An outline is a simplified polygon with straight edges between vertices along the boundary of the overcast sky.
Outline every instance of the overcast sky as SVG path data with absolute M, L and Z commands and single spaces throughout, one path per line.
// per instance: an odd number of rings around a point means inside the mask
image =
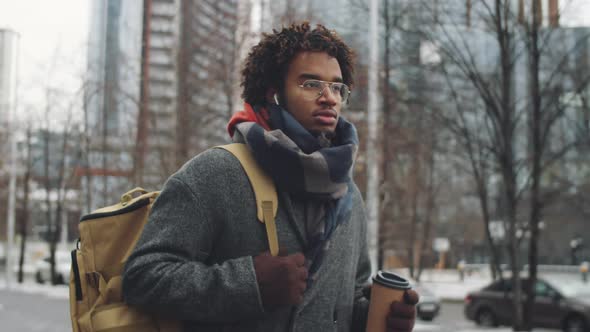
M 560 5 L 562 12 L 561 14 L 562 18 L 560 24 L 564 26 L 590 26 L 590 0 L 560 0 Z
M 64 93 L 73 94 L 80 86 L 80 76 L 85 66 L 86 54 L 85 42 L 87 38 L 90 0 L 0 0 L 0 28 L 7 28 L 18 32 L 20 36 L 19 79 L 19 98 L 18 102 L 20 110 L 27 109 L 36 114 L 40 114 L 39 105 L 43 105 L 44 97 L 44 87 L 50 85 L 64 90 Z

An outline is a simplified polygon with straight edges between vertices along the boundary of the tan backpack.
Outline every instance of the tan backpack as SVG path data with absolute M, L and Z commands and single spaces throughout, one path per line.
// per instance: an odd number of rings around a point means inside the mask
M 181 331 L 181 324 L 177 321 L 171 321 L 143 312 L 124 303 L 122 297 L 121 287 L 123 267 L 134 247 L 148 218 L 153 203 L 160 191 L 148 192 L 141 188 L 136 188 L 122 195 L 121 201 L 117 204 L 99 209 L 82 217 L 79 224 L 80 239 L 77 248 L 72 251 L 72 266 L 69 285 L 70 293 L 70 313 L 74 332 L 148 332 L 155 331 L 164 332 Z M 217 147 L 226 149 L 238 158 L 247 174 L 256 197 L 258 219 L 265 224 L 271 253 L 276 256 L 278 252 L 278 242 L 274 220 L 278 205 L 277 194 L 272 180 L 260 169 L 246 145 L 242 144 L 231 144 Z

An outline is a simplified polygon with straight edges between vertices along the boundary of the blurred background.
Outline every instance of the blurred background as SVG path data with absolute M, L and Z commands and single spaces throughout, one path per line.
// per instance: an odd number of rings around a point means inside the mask
M 90 0 L 18 1 L 0 0 L 0 244 L 1 287 L 7 290 L 0 298 L 0 318 L 13 301 L 33 301 L 40 294 L 65 306 L 66 288 L 40 288 L 32 282 L 58 284 L 69 279 L 69 251 L 75 247 L 79 217 L 95 209 L 116 203 L 127 190 L 137 186 L 157 191 L 168 177 L 192 157 L 210 147 L 230 142 L 225 126 L 232 113 L 241 109 L 240 69 L 244 58 L 263 33 L 303 20 L 323 24 L 339 33 L 356 52 L 355 86 L 343 115 L 357 125 L 362 144 L 354 176 L 369 205 L 369 222 L 376 225 L 372 250 L 377 268 L 397 271 L 425 287 L 452 309 L 442 310 L 438 325 L 420 325 L 417 330 L 466 331 L 476 325 L 464 321 L 462 305 L 468 293 L 509 274 L 550 275 L 578 280 L 586 276 L 590 254 L 590 0 L 298 0 Z M 64 318 L 40 322 L 43 331 L 68 329 L 67 311 L 58 311 Z M 377 6 L 375 35 L 370 34 L 371 6 Z M 10 289 L 24 290 L 31 300 L 15 295 Z M 35 331 L 15 324 L 10 331 Z M 370 62 L 371 49 L 377 53 L 377 62 Z

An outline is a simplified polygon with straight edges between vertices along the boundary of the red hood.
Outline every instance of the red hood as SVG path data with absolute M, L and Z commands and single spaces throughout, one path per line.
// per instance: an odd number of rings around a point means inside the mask
M 235 113 L 231 118 L 228 124 L 227 129 L 230 136 L 233 137 L 235 130 L 235 126 L 240 123 L 245 122 L 255 122 L 262 126 L 265 130 L 270 131 L 270 127 L 268 123 L 270 117 L 268 111 L 264 108 L 259 108 L 257 113 L 249 103 L 244 103 L 244 110 Z

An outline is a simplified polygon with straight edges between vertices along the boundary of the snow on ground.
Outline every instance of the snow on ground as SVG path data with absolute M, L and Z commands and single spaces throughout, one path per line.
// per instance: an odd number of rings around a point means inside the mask
M 460 279 L 459 273 L 455 270 L 450 269 L 446 270 L 433 270 L 425 270 L 421 276 L 419 284 L 423 288 L 427 289 L 443 301 L 463 301 L 467 294 L 470 292 L 478 290 L 490 283 L 491 279 L 487 273 L 475 271 L 465 275 L 463 280 Z M 407 269 L 401 269 L 392 271 L 411 280 L 412 283 L 418 283 L 409 277 L 409 273 Z
M 69 296 L 69 290 L 67 285 L 58 285 L 52 286 L 48 284 L 38 284 L 32 281 L 25 280 L 21 285 L 15 281 L 13 281 L 9 288 L 3 276 L 0 280 L 0 290 L 8 290 L 30 294 L 42 294 L 48 297 L 55 298 L 60 298 L 67 299 Z
M 483 280 L 467 280 L 461 283 L 459 282 L 450 283 L 452 282 L 422 282 L 421 285 L 426 288 L 433 292 L 439 298 L 444 301 L 462 301 L 466 297 L 467 293 L 481 289 L 489 283 L 489 281 Z

